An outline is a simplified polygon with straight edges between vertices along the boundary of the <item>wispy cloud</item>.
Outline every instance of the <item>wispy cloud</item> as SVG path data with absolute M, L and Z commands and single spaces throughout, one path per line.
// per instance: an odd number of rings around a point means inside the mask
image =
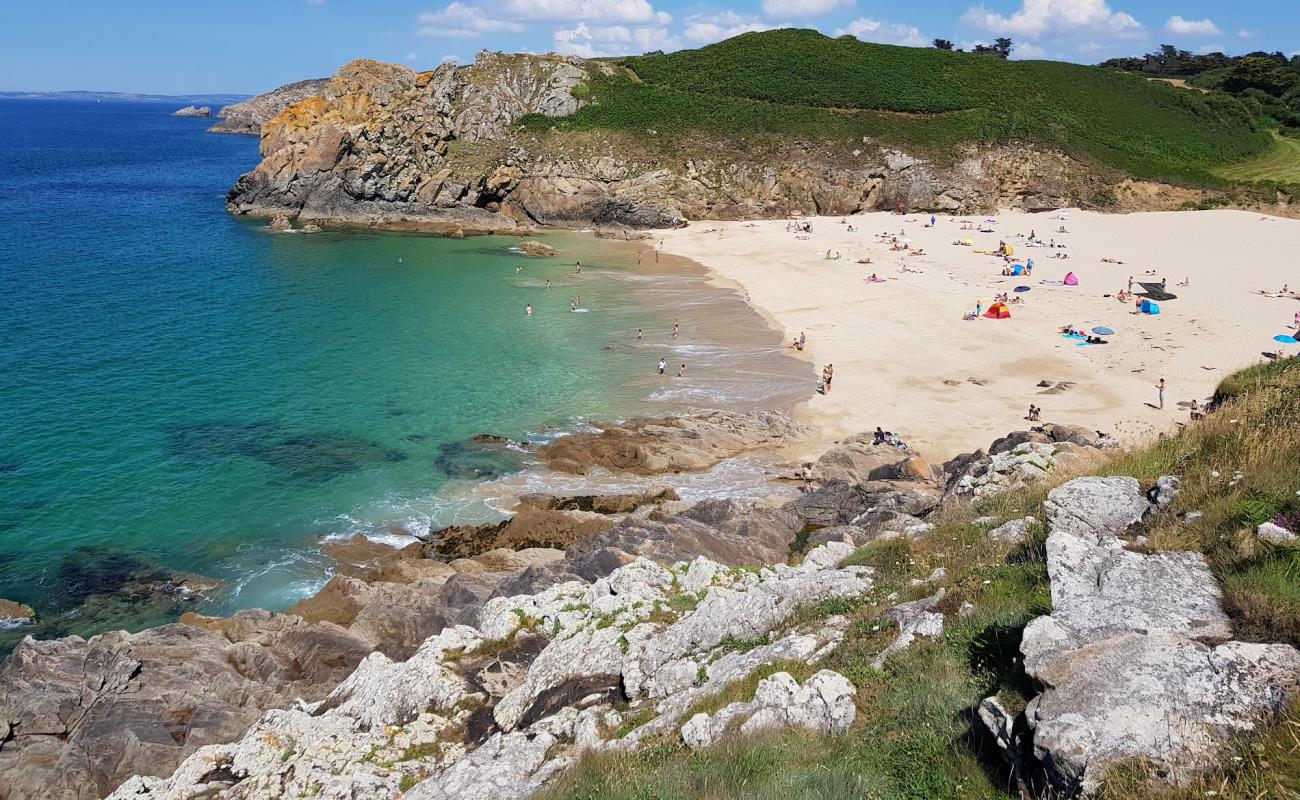
M 449 4 L 440 11 L 422 13 L 417 17 L 421 26 L 417 32 L 423 36 L 446 38 L 475 38 L 485 33 L 509 32 L 514 33 L 525 31 L 525 26 L 517 22 L 489 16 L 479 7 L 462 3 L 458 0 Z
M 733 11 L 725 11 L 714 14 L 694 14 L 686 18 L 683 35 L 686 40 L 694 44 L 705 44 L 720 41 L 743 33 L 769 30 L 773 27 L 755 18 L 738 14 Z
M 821 16 L 836 10 L 852 8 L 855 0 L 764 0 L 762 7 L 765 16 L 775 19 L 784 19 L 805 18 Z

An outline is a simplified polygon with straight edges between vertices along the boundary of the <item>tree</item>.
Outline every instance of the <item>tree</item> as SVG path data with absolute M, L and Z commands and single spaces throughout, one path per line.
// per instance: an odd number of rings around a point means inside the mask
M 977 54 L 990 55 L 1004 59 L 1008 57 L 1013 48 L 1012 40 L 1008 38 L 998 38 L 993 45 L 989 45 L 977 44 L 972 51 Z
M 1237 93 L 1252 89 L 1257 89 L 1273 96 L 1280 96 L 1296 85 L 1298 77 L 1295 73 L 1283 66 L 1286 62 L 1276 60 L 1269 56 L 1251 55 L 1242 58 L 1236 62 L 1224 81 L 1223 89 L 1231 93 Z
M 937 38 L 932 41 L 932 46 L 937 49 L 949 51 L 954 50 L 954 44 L 949 40 Z

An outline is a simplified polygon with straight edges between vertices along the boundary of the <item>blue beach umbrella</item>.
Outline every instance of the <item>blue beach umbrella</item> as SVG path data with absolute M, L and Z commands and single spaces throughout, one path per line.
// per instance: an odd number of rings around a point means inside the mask
M 1289 344 L 1296 344 L 1300 342 L 1296 337 L 1288 335 L 1275 335 L 1272 340 L 1282 343 Z
M 1092 328 L 1092 333 L 1099 335 L 1113 335 L 1114 331 L 1108 327 L 1101 326 Z

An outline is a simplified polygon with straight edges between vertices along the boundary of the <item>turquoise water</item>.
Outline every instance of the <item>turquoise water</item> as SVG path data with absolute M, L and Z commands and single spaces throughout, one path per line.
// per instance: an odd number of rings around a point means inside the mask
M 698 406 L 771 404 L 803 387 L 803 374 L 779 362 L 779 344 L 762 335 L 756 316 L 693 276 L 654 277 L 635 271 L 625 250 L 575 233 L 548 238 L 563 251 L 554 259 L 523 259 L 506 249 L 518 240 L 491 237 L 460 240 L 364 231 L 282 234 L 224 213 L 223 193 L 258 157 L 254 138 L 204 134 L 205 121 L 171 117 L 159 106 L 0 101 L 0 220 L 0 285 L 4 296 L 0 376 L 0 596 L 31 604 L 47 619 L 65 618 L 54 632 L 144 625 L 128 608 L 80 620 L 79 602 L 140 562 L 220 578 L 226 585 L 202 610 L 287 606 L 323 583 L 331 567 L 315 546 L 322 535 L 437 527 L 483 510 L 459 506 L 443 490 L 448 479 L 488 477 L 523 466 L 524 456 L 465 442 L 481 433 L 535 440 L 572 428 L 585 417 L 604 418 Z M 660 355 L 675 363 L 689 360 L 693 379 L 681 384 L 654 374 Z M 674 344 L 669 335 L 673 318 L 683 319 L 683 338 Z M 579 292 L 589 313 L 569 313 L 569 301 Z M 740 332 L 741 348 L 712 340 Z

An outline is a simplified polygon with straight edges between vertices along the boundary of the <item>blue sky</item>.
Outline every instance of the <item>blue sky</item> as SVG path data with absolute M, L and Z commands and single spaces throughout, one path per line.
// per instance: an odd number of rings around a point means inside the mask
M 831 35 L 852 34 L 867 41 L 922 45 L 939 36 L 966 46 L 1006 34 L 1017 43 L 1016 56 L 1094 63 L 1111 56 L 1139 54 L 1166 42 L 1193 51 L 1300 50 L 1300 0 L 973 0 L 717 0 L 439 0 L 433 3 L 404 0 L 140 0 L 125 2 L 0 0 L 0 90 L 96 90 L 164 93 L 259 92 L 293 80 L 329 75 L 350 59 L 365 57 L 429 68 L 447 59 L 469 62 L 479 49 L 607 55 L 696 47 L 749 30 L 777 27 L 812 27 Z

